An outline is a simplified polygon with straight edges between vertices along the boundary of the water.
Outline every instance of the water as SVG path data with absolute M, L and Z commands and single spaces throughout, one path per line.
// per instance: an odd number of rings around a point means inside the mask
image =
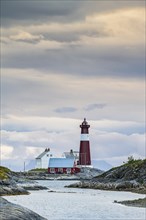
M 64 188 L 65 185 L 68 185 L 76 181 L 38 181 L 40 185 L 47 186 L 51 190 L 56 192 L 48 192 L 48 190 L 36 191 L 31 191 L 31 195 L 8 196 L 4 197 L 11 202 L 21 205 L 30 209 L 44 217 L 50 220 L 93 220 L 97 219 L 104 220 L 146 220 L 146 209 L 144 208 L 130 207 L 115 203 L 113 203 L 115 199 L 116 201 L 144 198 L 144 195 L 141 195 L 128 192 L 121 192 L 105 191 L 89 189 L 68 188 Z

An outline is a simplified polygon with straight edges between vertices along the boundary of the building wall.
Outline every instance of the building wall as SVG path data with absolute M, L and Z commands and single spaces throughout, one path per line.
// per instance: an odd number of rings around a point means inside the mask
M 42 158 L 38 159 L 36 159 L 36 164 L 35 168 L 43 168 L 47 169 L 48 168 L 49 160 L 49 159 L 53 157 L 53 154 L 50 152 L 46 152 L 46 153 Z
M 43 156 L 41 160 L 42 160 L 42 168 L 46 168 L 47 169 L 48 168 L 49 160 L 50 156 L 46 156 L 51 154 L 48 153 L 47 151 L 46 155 Z
M 41 159 L 37 159 L 35 160 L 36 162 L 35 168 L 38 169 L 42 168 L 42 164 Z
M 70 168 L 48 168 L 48 173 L 53 174 L 63 174 L 61 173 L 66 174 L 72 174 L 80 172 L 80 168 L 74 167 Z

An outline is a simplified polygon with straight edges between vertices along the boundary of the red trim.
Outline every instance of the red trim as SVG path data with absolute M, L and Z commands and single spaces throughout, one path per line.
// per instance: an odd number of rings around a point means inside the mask
M 71 173 L 72 174 L 80 172 L 80 168 L 76 167 L 70 168 L 50 168 L 49 166 L 48 171 L 48 173 L 53 174 L 53 173 L 56 174 L 61 174 L 64 173 L 62 174 Z M 50 169 L 54 169 L 54 173 L 52 170 Z M 70 169 L 70 172 L 68 172 L 69 170 L 67 169 Z

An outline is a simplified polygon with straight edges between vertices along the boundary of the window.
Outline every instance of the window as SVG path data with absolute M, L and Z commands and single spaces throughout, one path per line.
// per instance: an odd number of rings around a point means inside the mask
M 67 173 L 71 173 L 71 168 L 67 168 Z
M 54 173 L 55 169 L 54 168 L 50 168 L 50 173 Z
M 58 173 L 63 173 L 63 168 L 58 168 Z

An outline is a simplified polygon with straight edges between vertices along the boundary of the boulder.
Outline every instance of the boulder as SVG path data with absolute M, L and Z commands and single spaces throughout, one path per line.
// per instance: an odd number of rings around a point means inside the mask
M 18 205 L 14 204 L 13 204 L 9 202 L 5 199 L 1 197 L 0 198 L 0 202 L 1 206 L 0 213 L 0 219 L 3 220 L 32 220 L 36 219 L 34 220 L 47 220 L 34 212 L 26 208 L 24 208 Z

